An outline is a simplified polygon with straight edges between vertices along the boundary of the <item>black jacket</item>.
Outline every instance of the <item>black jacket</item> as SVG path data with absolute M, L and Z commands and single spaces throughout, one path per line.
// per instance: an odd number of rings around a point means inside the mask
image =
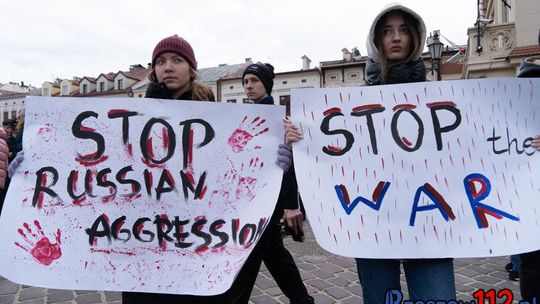
M 288 171 L 284 173 L 282 181 L 281 188 L 278 198 L 275 211 L 272 217 L 272 222 L 279 222 L 282 217 L 284 213 L 284 209 L 295 209 L 299 208 L 298 201 L 298 188 L 297 181 L 295 175 L 294 164 L 292 164 Z M 272 96 L 268 96 L 257 103 L 260 104 L 274 104 Z
M 160 84 L 153 83 L 149 83 L 145 95 L 146 98 L 167 99 L 173 99 L 171 94 L 170 93 L 170 92 L 166 87 L 164 83 L 158 83 Z M 181 100 L 193 100 L 193 94 L 191 90 L 184 93 L 178 98 L 176 99 Z M 215 101 L 215 97 L 212 93 L 208 101 Z
M 540 65 L 537 64 L 532 61 L 534 60 L 529 60 L 525 59 L 521 64 L 517 77 L 524 78 L 529 78 L 540 77 Z M 540 58 L 536 59 L 540 61 Z

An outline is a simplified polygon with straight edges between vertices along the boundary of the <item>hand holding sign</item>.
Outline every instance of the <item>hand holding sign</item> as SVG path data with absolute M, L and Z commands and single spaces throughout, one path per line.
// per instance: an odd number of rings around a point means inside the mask
M 303 136 L 301 130 L 293 124 L 289 118 L 288 118 L 283 119 L 283 120 L 285 128 L 285 143 L 289 146 L 293 143 L 303 139 Z
M 532 147 L 533 147 L 538 150 L 540 151 L 540 135 L 535 135 L 537 136 L 534 136 L 532 141 L 531 143 Z

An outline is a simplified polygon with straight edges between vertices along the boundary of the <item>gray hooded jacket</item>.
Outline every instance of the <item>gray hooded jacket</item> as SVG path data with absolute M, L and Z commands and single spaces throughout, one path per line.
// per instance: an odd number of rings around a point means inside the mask
M 426 35 L 426 28 L 423 19 L 414 11 L 400 4 L 394 3 L 385 7 L 374 19 L 370 28 L 366 43 L 367 50 L 369 59 L 367 63 L 366 72 L 367 76 L 366 85 L 376 85 L 380 84 L 380 67 L 381 57 L 375 43 L 375 28 L 380 19 L 387 13 L 391 11 L 402 11 L 412 16 L 417 21 L 420 41 L 420 47 L 413 58 L 420 58 L 425 45 Z M 389 63 L 388 83 L 400 83 L 425 81 L 425 68 L 421 59 L 412 61 Z

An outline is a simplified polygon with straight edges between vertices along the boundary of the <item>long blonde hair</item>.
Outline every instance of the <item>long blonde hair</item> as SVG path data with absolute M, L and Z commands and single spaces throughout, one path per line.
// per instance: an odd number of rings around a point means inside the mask
M 375 28 L 375 36 L 374 41 L 379 53 L 381 59 L 379 64 L 381 68 L 380 78 L 381 84 L 387 84 L 389 69 L 386 54 L 384 53 L 382 39 L 383 41 L 383 32 L 388 16 L 392 14 L 398 14 L 402 16 L 405 24 L 411 34 L 408 57 L 402 61 L 406 62 L 418 59 L 419 58 L 412 58 L 418 53 L 421 46 L 418 20 L 408 13 L 401 10 L 393 10 L 388 12 L 382 17 L 378 21 Z
M 16 129 L 15 127 L 15 129 L 17 133 L 20 132 L 20 131 L 24 126 L 25 115 L 24 112 L 22 112 L 17 119 Z
M 203 101 L 215 101 L 215 97 L 210 87 L 204 84 L 199 81 L 199 73 L 190 66 L 190 79 L 188 91 L 189 89 L 192 93 L 192 100 Z M 156 84 L 159 83 L 155 71 L 155 67 L 152 67 L 152 70 L 148 77 L 151 82 Z

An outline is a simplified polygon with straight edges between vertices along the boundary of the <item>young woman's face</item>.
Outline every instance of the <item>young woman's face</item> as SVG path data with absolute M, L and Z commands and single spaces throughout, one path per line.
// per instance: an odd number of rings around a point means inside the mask
M 159 82 L 164 82 L 167 87 L 171 92 L 171 95 L 175 98 L 177 98 L 186 91 L 189 87 L 191 77 L 190 66 L 188 62 L 181 56 L 175 53 L 167 52 L 169 53 L 164 53 L 158 56 L 155 63 L 155 71 L 156 77 Z
M 246 74 L 243 80 L 243 84 L 244 90 L 250 100 L 257 102 L 267 96 L 266 90 L 263 83 L 262 82 L 256 75 L 252 74 Z
M 396 13 L 392 13 L 387 16 L 385 24 L 383 28 L 382 45 L 384 54 L 388 60 L 394 60 L 399 61 L 404 60 L 408 57 L 411 50 L 410 49 L 411 34 L 407 26 L 404 21 L 402 14 Z

